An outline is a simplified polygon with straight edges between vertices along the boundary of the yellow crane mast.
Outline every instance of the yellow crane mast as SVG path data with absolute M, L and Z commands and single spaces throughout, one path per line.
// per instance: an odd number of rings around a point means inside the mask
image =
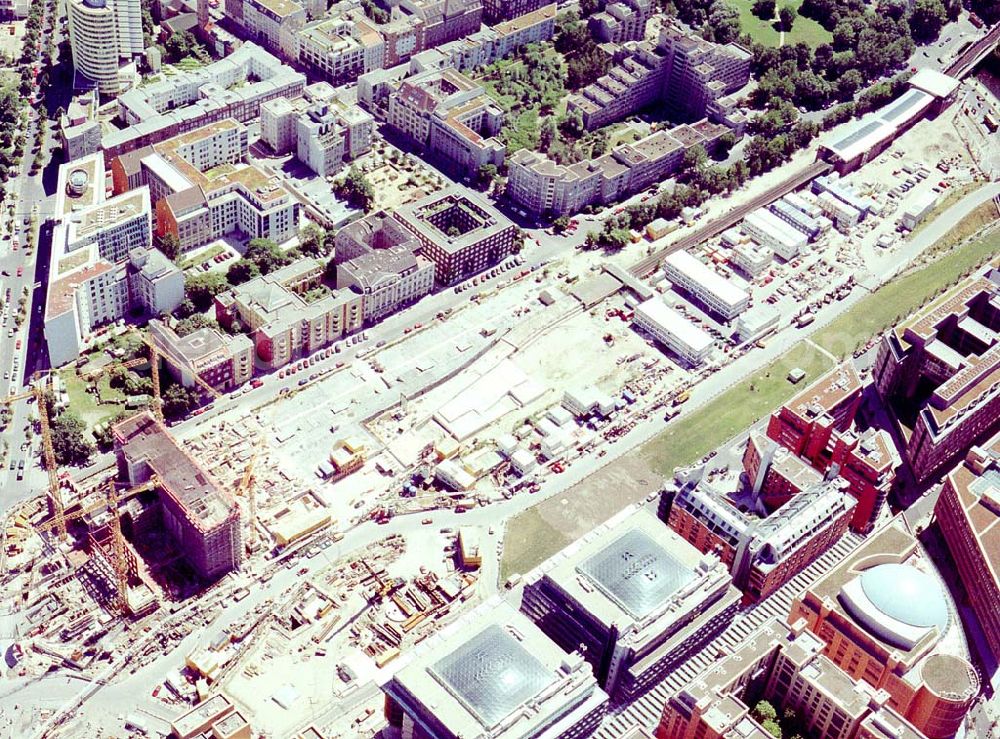
M 248 497 L 249 509 L 249 535 L 247 547 L 249 552 L 255 551 L 257 543 L 256 521 L 257 517 L 256 498 L 256 488 L 254 476 L 254 469 L 265 440 L 260 436 L 237 489 L 237 495 L 244 495 Z
M 38 372 L 31 390 L 4 398 L 0 398 L 0 403 L 11 404 L 20 400 L 33 397 L 35 399 L 39 417 L 43 444 L 43 453 L 48 479 L 48 493 L 54 524 L 58 531 L 59 538 L 64 539 L 66 535 L 66 527 L 64 517 L 64 508 L 58 478 L 44 387 Z
M 107 504 L 109 509 L 112 544 L 112 567 L 115 574 L 117 593 L 115 604 L 116 609 L 123 614 L 128 611 L 128 574 L 126 562 L 124 539 L 121 530 L 118 503 L 117 485 L 113 479 L 108 484 Z

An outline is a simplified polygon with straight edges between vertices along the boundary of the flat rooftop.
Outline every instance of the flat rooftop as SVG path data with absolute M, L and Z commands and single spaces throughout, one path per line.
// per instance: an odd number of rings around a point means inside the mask
M 645 509 L 632 507 L 627 509 L 548 560 L 532 575 L 532 579 L 545 578 L 594 620 L 608 629 L 615 625 L 621 632 L 640 631 L 650 624 L 660 624 L 650 628 L 649 638 L 669 627 L 669 623 L 659 623 L 661 618 L 671 622 L 680 618 L 686 609 L 694 606 L 728 585 L 730 578 L 724 567 L 711 555 L 704 555 Z
M 669 255 L 663 260 L 664 268 L 671 268 L 686 276 L 693 282 L 728 306 L 735 306 L 749 299 L 748 293 L 712 270 L 698 259 L 686 251 L 680 250 Z
M 510 738 L 545 735 L 568 714 L 594 700 L 595 709 L 607 697 L 597 687 L 592 671 L 579 654 L 568 655 L 552 641 L 529 619 L 500 598 L 495 597 L 424 641 L 417 648 L 400 658 L 402 664 L 384 688 L 411 715 L 439 725 L 450 736 Z
M 207 471 L 181 447 L 165 427 L 148 412 L 143 412 L 122 421 L 113 427 L 116 442 L 120 445 L 126 458 L 133 463 L 146 462 L 159 479 L 160 488 L 180 505 L 195 526 L 202 530 L 210 530 L 227 519 L 236 508 L 236 501 L 212 479 Z
M 982 467 L 978 471 L 965 461 L 947 474 L 948 482 L 956 492 L 969 531 L 978 550 L 991 571 L 987 574 L 996 583 L 1000 582 L 1000 433 L 969 454 L 977 456 Z

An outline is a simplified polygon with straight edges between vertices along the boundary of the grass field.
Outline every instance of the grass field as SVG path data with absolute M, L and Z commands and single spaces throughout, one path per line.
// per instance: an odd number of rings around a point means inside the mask
M 689 416 L 679 419 L 643 446 L 602 469 L 559 496 L 554 496 L 513 518 L 508 524 L 501 567 L 502 580 L 514 573 L 525 573 L 624 507 L 657 489 L 675 468 L 692 464 L 766 415 L 834 366 L 834 361 L 816 345 L 836 356 L 847 354 L 892 323 L 898 315 L 907 315 L 997 252 L 998 237 L 992 235 L 978 239 L 921 268 L 910 271 L 859 302 L 839 318 L 762 369 L 731 388 Z M 807 372 L 804 380 L 794 386 L 786 380 L 789 370 L 798 367 Z
M 676 467 L 689 465 L 772 411 L 802 388 L 816 380 L 834 364 L 830 358 L 810 344 L 802 342 L 749 378 L 732 387 L 692 415 L 669 425 L 668 429 L 641 448 L 640 453 L 655 472 L 663 476 L 670 476 Z M 788 372 L 799 367 L 807 373 L 805 379 L 794 385 L 787 380 Z
M 765 21 L 755 16 L 752 12 L 753 0 L 726 0 L 727 3 L 738 11 L 742 30 L 760 44 L 776 47 L 781 45 L 781 35 L 773 26 L 777 19 Z M 832 41 L 832 35 L 814 20 L 796 15 L 792 30 L 784 35 L 784 45 L 802 42 L 813 47 Z M 786 3 L 778 2 L 777 9 L 787 5 L 798 10 L 802 0 L 792 0 Z
M 814 342 L 836 356 L 845 356 L 851 353 L 860 345 L 895 322 L 896 318 L 908 315 L 988 258 L 998 253 L 997 244 L 999 236 L 992 234 L 972 242 L 936 260 L 928 265 L 895 278 L 874 293 L 855 304 L 852 308 L 812 336 Z
M 968 195 L 984 186 L 984 182 L 976 181 L 952 186 L 943 197 L 939 195 L 937 203 L 934 207 L 913 230 L 906 234 L 905 240 L 911 240 L 946 210 Z M 945 246 L 942 251 L 949 247 Z
M 103 376 L 98 384 L 101 392 L 101 398 L 114 403 L 98 403 L 96 396 L 86 391 L 87 383 L 73 370 L 67 370 L 60 373 L 70 399 L 69 409 L 77 414 L 90 429 L 97 424 L 110 419 L 124 408 L 125 395 L 121 390 L 110 388 L 108 375 Z

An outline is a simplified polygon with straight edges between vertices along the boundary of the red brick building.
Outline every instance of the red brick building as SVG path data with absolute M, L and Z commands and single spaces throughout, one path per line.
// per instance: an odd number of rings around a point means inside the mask
M 875 385 L 881 397 L 895 412 L 908 437 L 906 455 L 917 481 L 926 481 L 961 457 L 975 444 L 991 436 L 1000 426 L 1000 394 L 996 391 L 1000 378 L 1000 270 L 993 269 L 989 273 L 970 277 L 884 335 L 873 371 Z
M 1000 658 L 1000 537 L 1000 434 L 981 447 L 973 447 L 964 461 L 948 473 L 943 482 L 935 510 L 939 529 L 946 542 L 971 605 L 994 657 Z
M 862 396 L 863 386 L 853 364 L 848 362 L 833 370 L 772 414 L 767 427 L 767 437 L 809 464 L 822 476 L 838 475 L 848 482 L 850 492 L 858 502 L 851 525 L 854 530 L 865 533 L 871 530 L 883 506 L 894 477 L 894 460 L 891 448 L 884 434 L 872 430 L 862 433 L 852 430 Z M 768 471 L 768 479 L 764 480 L 760 491 L 766 502 L 772 496 L 777 505 L 801 488 L 794 479 L 782 474 L 780 470 Z M 759 471 L 761 452 L 759 446 L 748 449 L 744 461 L 748 473 L 753 479 Z
M 792 603 L 787 623 L 805 619 L 809 629 L 825 643 L 823 654 L 847 674 L 889 694 L 887 705 L 931 739 L 944 739 L 955 735 L 980 688 L 978 676 L 964 653 L 964 640 L 950 632 L 961 627 L 953 604 L 935 568 L 919 550 L 916 540 L 899 525 L 890 525 L 869 538 L 851 556 L 814 583 Z

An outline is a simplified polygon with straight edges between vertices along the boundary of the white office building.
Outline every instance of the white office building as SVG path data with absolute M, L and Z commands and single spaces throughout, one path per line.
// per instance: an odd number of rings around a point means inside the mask
M 828 191 L 823 191 L 817 196 L 816 201 L 823 214 L 833 221 L 836 227 L 842 231 L 846 231 L 855 226 L 862 219 L 862 213 L 855 207 L 845 202 Z
M 687 318 L 672 308 L 666 305 L 661 296 L 656 296 L 638 305 L 635 310 L 635 324 L 652 337 L 689 366 L 697 366 L 703 363 L 711 353 L 713 340 L 711 336 Z
M 141 4 L 139 0 L 71 0 L 68 4 L 69 36 L 75 73 L 84 77 L 77 80 L 77 84 L 93 83 L 102 95 L 114 95 L 121 91 L 119 73 L 122 60 L 128 61 L 143 52 L 143 41 L 141 15 Z
M 99 327 L 126 317 L 131 310 L 138 308 L 151 316 L 173 311 L 184 299 L 184 275 L 158 250 L 151 248 L 151 204 L 149 190 L 145 187 L 105 200 L 105 174 L 101 154 L 63 165 L 60 169 L 52 245 L 44 322 L 44 330 L 51 366 L 58 367 L 76 359 Z
M 747 215 L 742 222 L 742 228 L 748 235 L 760 244 L 768 247 L 778 256 L 787 261 L 793 260 L 808 243 L 808 237 L 770 211 L 764 208 L 760 208 Z
M 749 277 L 755 278 L 762 274 L 772 263 L 773 253 L 771 249 L 755 242 L 750 241 L 737 244 L 732 251 L 729 261 L 732 266 Z
M 664 259 L 663 267 L 666 278 L 676 287 L 684 291 L 701 303 L 704 307 L 728 321 L 734 318 L 747 308 L 749 301 L 749 293 L 718 274 L 688 252 L 681 250 L 671 254 Z

